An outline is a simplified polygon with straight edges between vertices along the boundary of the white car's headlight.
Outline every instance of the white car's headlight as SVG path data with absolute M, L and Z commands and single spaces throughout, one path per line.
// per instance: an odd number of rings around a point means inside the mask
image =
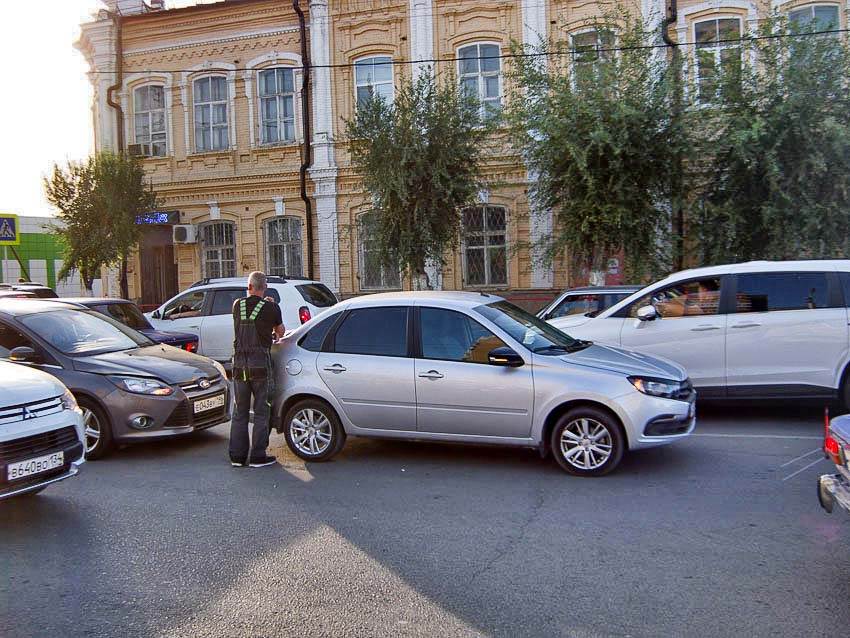
M 157 380 L 153 379 L 134 377 L 109 377 L 112 382 L 120 388 L 131 393 L 161 396 L 166 396 L 170 395 L 175 391 L 171 387 Z
M 73 394 L 67 389 L 60 398 L 63 409 L 66 410 L 78 411 L 79 409 L 78 404 Z
M 642 393 L 653 396 L 675 399 L 679 398 L 681 392 L 683 388 L 683 382 L 657 378 L 639 377 L 628 377 L 630 382 L 636 389 Z

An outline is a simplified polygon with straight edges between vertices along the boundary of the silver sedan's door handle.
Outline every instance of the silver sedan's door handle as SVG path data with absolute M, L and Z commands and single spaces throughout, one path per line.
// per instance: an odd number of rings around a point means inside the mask
M 758 327 L 762 325 L 761 323 L 757 322 L 745 322 L 743 323 L 735 324 L 730 327 L 738 329 L 745 328 Z
M 427 372 L 417 375 L 421 378 L 434 379 L 441 379 L 445 376 L 435 370 L 431 370 Z
M 721 326 L 707 324 L 703 324 L 690 329 L 693 331 L 706 331 L 719 330 Z
M 340 364 L 333 364 L 332 366 L 324 367 L 323 369 L 330 372 L 339 373 L 343 372 L 347 370 L 347 368 L 346 368 Z

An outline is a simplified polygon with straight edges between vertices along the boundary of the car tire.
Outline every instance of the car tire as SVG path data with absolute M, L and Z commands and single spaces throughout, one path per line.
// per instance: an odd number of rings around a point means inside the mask
M 284 434 L 288 447 L 301 459 L 318 462 L 329 460 L 341 450 L 346 440 L 346 434 L 335 411 L 325 402 L 317 399 L 305 399 L 297 402 L 287 411 L 283 425 Z
M 561 416 L 553 429 L 550 440 L 551 450 L 556 460 L 563 470 L 576 476 L 602 476 L 614 470 L 620 462 L 625 450 L 625 438 L 620 423 L 611 415 L 605 411 L 591 406 L 572 408 Z
M 845 413 L 850 412 L 850 369 L 845 371 L 839 392 L 840 406 L 841 410 Z
M 113 447 L 113 441 L 111 425 L 103 410 L 91 399 L 79 397 L 78 402 L 79 406 L 83 412 L 85 456 L 87 460 L 97 460 L 103 458 L 111 452 Z

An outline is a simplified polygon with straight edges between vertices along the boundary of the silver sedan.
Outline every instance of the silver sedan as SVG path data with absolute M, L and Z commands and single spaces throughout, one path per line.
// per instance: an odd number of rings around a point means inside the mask
M 347 300 L 289 334 L 274 350 L 276 384 L 273 426 L 284 433 L 289 446 L 297 456 L 310 461 L 327 461 L 341 450 L 347 435 L 535 447 L 544 455 L 551 453 L 562 468 L 575 475 L 603 475 L 614 469 L 626 451 L 669 443 L 689 435 L 695 427 L 695 393 L 682 367 L 663 359 L 572 338 L 499 297 L 478 293 L 418 292 L 371 295 Z

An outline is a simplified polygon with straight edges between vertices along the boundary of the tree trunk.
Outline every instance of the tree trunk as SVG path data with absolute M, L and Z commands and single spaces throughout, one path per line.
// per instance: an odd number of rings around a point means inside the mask
M 417 291 L 428 290 L 432 290 L 432 283 L 424 267 L 414 270 L 413 275 L 413 289 Z
M 121 297 L 124 299 L 129 299 L 128 274 L 128 260 L 126 255 L 123 255 L 121 259 L 120 276 L 120 283 Z

